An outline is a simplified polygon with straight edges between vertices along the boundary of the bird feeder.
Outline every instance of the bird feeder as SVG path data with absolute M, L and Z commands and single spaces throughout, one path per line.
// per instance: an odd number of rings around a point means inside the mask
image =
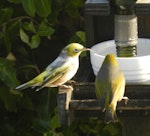
M 91 48 L 95 44 L 114 39 L 114 43 L 116 44 L 116 52 L 117 56 L 124 56 L 126 53 L 128 57 L 132 57 L 138 55 L 137 48 L 138 38 L 150 38 L 150 0 L 136 0 L 138 1 L 133 0 L 133 6 L 131 11 L 131 7 L 127 7 L 122 13 L 118 12 L 118 7 L 115 7 L 113 2 L 109 0 L 87 0 L 85 3 L 84 13 L 85 17 L 85 26 L 86 38 L 87 46 Z M 80 65 L 76 78 L 77 83 L 73 85 L 72 89 L 68 88 L 69 89 L 59 88 L 57 100 L 58 106 L 59 118 L 61 125 L 69 125 L 72 120 L 77 118 L 88 117 L 92 117 L 94 116 L 99 117 L 103 117 L 104 113 L 100 112 L 101 110 L 96 99 L 94 86 L 95 76 L 93 72 L 89 57 L 87 57 Z M 122 136 L 150 136 L 150 80 L 146 82 L 127 82 L 126 86 L 125 95 L 129 97 L 127 104 L 124 103 L 124 101 L 118 102 L 117 109 L 117 113 L 118 117 L 122 118 Z M 129 27 L 131 31 L 127 31 L 125 27 Z M 116 2 L 120 2 L 122 0 L 116 0 Z M 122 28 L 122 18 L 124 23 Z M 120 35 L 121 32 L 124 32 L 124 34 Z M 122 6 L 119 10 L 122 10 Z M 150 50 L 149 53 L 150 56 Z

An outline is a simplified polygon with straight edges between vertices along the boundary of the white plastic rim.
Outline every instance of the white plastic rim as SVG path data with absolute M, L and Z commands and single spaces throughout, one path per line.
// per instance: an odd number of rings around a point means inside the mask
M 126 82 L 145 82 L 150 81 L 150 39 L 143 38 L 139 38 L 138 40 L 137 51 L 137 56 L 135 57 L 116 57 L 116 58 L 122 71 L 123 71 L 125 76 Z M 116 56 L 116 46 L 114 40 L 110 40 L 105 42 L 99 43 L 95 45 L 91 48 L 90 54 L 91 62 L 94 74 L 97 75 L 97 73 L 99 70 L 106 55 L 112 53 L 110 54 L 114 54 Z

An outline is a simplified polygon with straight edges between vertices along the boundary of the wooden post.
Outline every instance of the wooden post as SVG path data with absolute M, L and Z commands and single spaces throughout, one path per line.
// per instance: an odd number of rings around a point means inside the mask
M 68 88 L 60 87 L 59 86 L 59 91 L 57 96 L 57 100 L 58 112 L 60 124 L 63 126 L 67 126 L 69 123 L 70 125 L 68 112 L 69 106 L 69 102 L 70 102 L 73 89 L 70 85 Z
M 122 122 L 122 136 L 149 136 L 150 134 L 150 85 L 148 84 L 139 85 L 127 85 L 126 88 L 126 93 L 125 95 L 129 97 L 129 100 L 126 105 L 124 101 L 118 102 L 117 108 L 117 112 L 119 119 L 121 116 Z M 65 101 L 67 95 L 66 91 L 62 93 L 61 92 L 58 94 L 58 98 L 61 105 L 62 106 L 58 105 L 61 124 L 65 124 L 69 123 L 68 117 L 69 118 L 71 118 L 69 111 L 74 112 L 74 118 L 90 117 L 95 116 L 102 118 L 104 113 L 101 112 L 101 107 L 99 107 L 98 102 L 95 98 L 97 98 L 95 96 L 94 83 L 79 83 L 74 85 L 73 90 L 74 88 L 73 95 L 72 93 L 73 97 L 71 100 L 69 95 L 67 102 L 67 103 Z M 66 110 L 62 108 L 67 106 L 64 104 L 68 104 Z M 69 110 L 68 108 L 69 105 Z

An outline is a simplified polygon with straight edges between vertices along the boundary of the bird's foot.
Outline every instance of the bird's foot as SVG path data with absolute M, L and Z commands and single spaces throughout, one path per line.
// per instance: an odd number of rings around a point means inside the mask
M 69 85 L 73 85 L 77 82 L 73 80 L 69 80 L 69 82 L 68 80 L 66 84 Z
M 73 87 L 71 86 L 65 85 L 61 85 L 57 87 L 59 87 L 59 93 L 64 93 L 72 91 L 71 92 L 73 91 Z
M 125 96 L 121 99 L 125 100 L 125 104 L 126 106 L 129 99 L 127 96 Z

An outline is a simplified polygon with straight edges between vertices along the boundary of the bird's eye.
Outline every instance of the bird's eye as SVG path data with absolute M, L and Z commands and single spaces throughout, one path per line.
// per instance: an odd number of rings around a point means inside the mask
M 74 51 L 76 53 L 80 52 L 79 51 L 79 50 L 75 48 Z

